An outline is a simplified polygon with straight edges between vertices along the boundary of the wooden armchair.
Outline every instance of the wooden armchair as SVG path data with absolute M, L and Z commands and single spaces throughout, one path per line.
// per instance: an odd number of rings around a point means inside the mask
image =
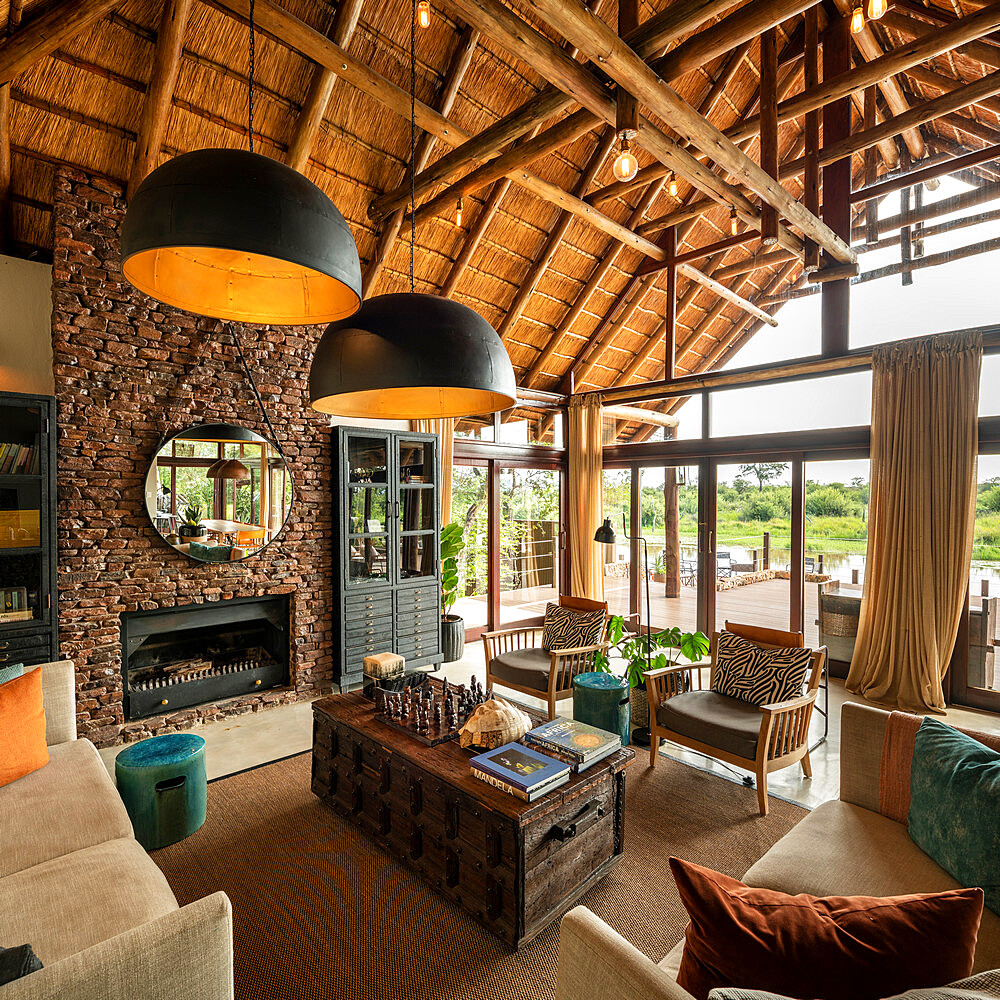
M 557 701 L 573 696 L 573 678 L 594 668 L 598 650 L 608 651 L 608 643 L 604 641 L 584 647 L 544 650 L 541 645 L 543 629 L 539 626 L 483 633 L 482 637 L 485 651 L 487 689 L 500 686 L 547 701 L 549 719 L 555 718 Z M 560 606 L 582 611 L 603 610 L 607 621 L 608 603 L 564 596 L 559 598 Z
M 760 815 L 768 813 L 767 774 L 800 763 L 806 778 L 812 774 L 808 745 L 809 725 L 827 652 L 822 646 L 813 652 L 812 666 L 802 695 L 779 703 L 758 706 L 708 690 L 695 690 L 693 678 L 699 664 L 678 665 L 647 671 L 645 675 L 649 707 L 651 738 L 651 767 L 657 763 L 659 738 L 753 772 L 756 778 Z M 804 647 L 803 634 L 793 633 L 726 622 L 725 629 L 763 648 Z M 711 655 L 711 674 L 715 671 L 719 633 L 714 634 Z

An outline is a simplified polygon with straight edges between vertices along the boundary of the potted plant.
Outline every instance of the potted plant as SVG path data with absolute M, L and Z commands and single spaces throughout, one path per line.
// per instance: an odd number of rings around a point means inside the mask
M 655 554 L 652 570 L 652 581 L 656 583 L 666 583 L 666 572 L 664 554 L 662 549 Z
M 650 739 L 648 701 L 645 684 L 645 670 L 678 665 L 681 657 L 692 663 L 701 659 L 708 653 L 710 645 L 708 637 L 703 632 L 683 632 L 677 626 L 652 633 L 626 632 L 624 616 L 610 616 L 607 628 L 607 637 L 613 650 L 618 653 L 625 665 L 623 676 L 630 688 L 630 709 L 632 721 L 636 728 L 633 732 L 633 742 L 648 747 Z M 597 669 L 611 672 L 610 662 L 607 655 L 598 654 Z
M 178 534 L 183 538 L 190 540 L 197 540 L 203 538 L 207 534 L 201 523 L 201 507 L 197 504 L 189 504 L 182 510 L 182 522 L 178 529 Z
M 464 653 L 464 635 L 465 629 L 463 617 L 449 613 L 457 600 L 459 583 L 458 556 L 465 547 L 462 526 L 456 521 L 441 529 L 441 641 L 443 662 L 450 662 L 460 659 Z

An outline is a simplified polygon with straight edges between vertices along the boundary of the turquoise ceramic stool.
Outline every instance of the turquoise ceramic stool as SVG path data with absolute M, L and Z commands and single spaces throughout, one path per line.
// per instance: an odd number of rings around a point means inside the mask
M 180 733 L 150 738 L 128 747 L 117 756 L 115 766 L 117 786 L 131 820 L 137 841 L 147 850 L 163 847 L 181 840 L 198 830 L 206 819 L 207 787 L 204 739 L 197 735 Z
M 619 735 L 623 745 L 629 744 L 630 713 L 628 684 L 611 674 L 603 672 L 587 672 L 575 677 L 573 683 L 573 713 L 576 720 Z

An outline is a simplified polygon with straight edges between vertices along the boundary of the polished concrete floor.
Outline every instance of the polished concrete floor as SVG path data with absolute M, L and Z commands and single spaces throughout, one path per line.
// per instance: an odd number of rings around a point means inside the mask
M 210 780 L 310 749 L 312 736 L 311 703 L 303 702 L 264 710 L 221 722 L 198 726 L 194 731 L 205 738 L 208 775 Z M 769 775 L 769 792 L 811 808 L 839 794 L 839 726 L 840 708 L 846 700 L 863 701 L 845 690 L 843 681 L 832 679 L 829 694 L 830 724 L 828 738 L 812 752 L 813 778 L 805 779 L 797 766 Z M 466 683 L 474 674 L 482 681 L 485 675 L 482 643 L 467 644 L 465 658 L 444 666 L 442 673 L 455 683 Z M 951 708 L 944 720 L 954 725 L 1000 733 L 1000 716 L 968 709 Z M 693 765 L 729 778 L 741 779 L 743 775 L 705 757 L 668 745 L 660 751 Z M 101 749 L 101 755 L 113 776 L 115 757 L 122 747 Z M 823 732 L 823 718 L 815 712 L 812 729 L 812 740 L 820 739 Z M 647 751 L 641 749 L 632 768 L 649 767 Z M 543 702 L 517 695 L 517 699 L 541 708 Z M 571 711 L 571 700 L 562 703 L 564 711 Z M 823 707 L 823 691 L 818 706 Z

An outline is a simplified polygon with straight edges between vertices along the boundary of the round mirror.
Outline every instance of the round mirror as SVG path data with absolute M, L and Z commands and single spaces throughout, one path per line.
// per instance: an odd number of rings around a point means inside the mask
M 228 424 L 201 424 L 186 429 L 162 442 L 152 460 L 145 486 L 146 508 L 155 529 L 166 542 L 189 557 L 204 562 L 230 562 L 257 554 L 279 534 L 290 512 L 293 496 L 292 475 L 279 450 L 262 436 L 246 428 Z

